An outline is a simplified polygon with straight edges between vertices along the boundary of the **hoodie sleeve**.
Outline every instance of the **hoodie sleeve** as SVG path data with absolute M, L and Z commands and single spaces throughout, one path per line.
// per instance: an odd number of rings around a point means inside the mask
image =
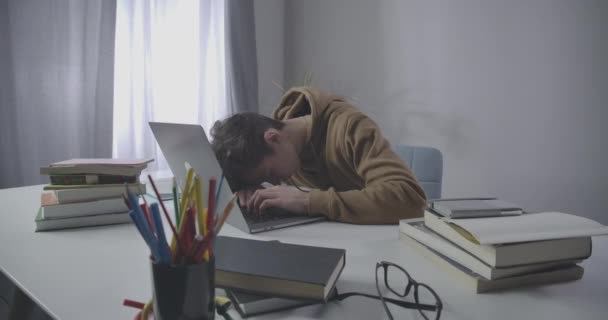
M 398 223 L 399 219 L 421 217 L 426 206 L 426 197 L 423 190 L 412 173 L 392 150 L 389 144 L 373 121 L 359 112 L 343 120 L 343 124 L 336 134 L 344 135 L 343 143 L 337 144 L 337 152 L 341 152 L 342 165 L 350 166 L 365 182 L 363 189 L 338 192 L 333 187 L 326 190 L 313 190 L 310 195 L 309 202 L 309 214 L 321 213 L 333 220 L 359 224 L 385 224 Z

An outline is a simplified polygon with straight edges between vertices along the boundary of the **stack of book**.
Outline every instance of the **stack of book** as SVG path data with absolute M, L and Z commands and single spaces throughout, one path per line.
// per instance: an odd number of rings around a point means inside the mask
M 51 164 L 50 166 L 41 168 L 39 173 L 50 176 L 50 184 L 46 185 L 41 196 L 41 205 L 35 219 L 37 231 L 71 228 L 110 224 L 127 223 L 131 221 L 128 215 L 128 209 L 122 196 L 125 191 L 125 184 L 132 191 L 138 194 L 145 194 L 146 190 L 145 184 L 140 183 L 139 176 L 151 160 L 91 159 L 72 159 Z
M 336 283 L 345 265 L 346 253 L 344 249 L 309 246 L 284 243 L 277 241 L 266 241 L 220 236 L 217 240 L 214 248 L 216 269 L 215 279 L 216 287 L 224 289 L 234 304 L 236 309 L 243 318 L 256 315 L 279 311 L 316 304 L 327 303 L 337 292 Z
M 526 213 L 520 212 L 508 214 L 483 214 L 478 218 L 456 218 L 458 209 L 451 213 L 452 218 L 445 215 L 446 211 L 441 209 L 442 215 L 433 206 L 425 211 L 424 219 L 408 219 L 399 221 L 400 239 L 427 258 L 459 279 L 477 293 L 517 287 L 570 281 L 582 278 L 584 270 L 580 263 L 591 256 L 592 248 L 591 236 L 608 234 L 608 227 L 586 218 L 558 212 Z M 508 208 L 511 212 L 516 209 Z M 475 215 L 465 214 L 470 217 Z

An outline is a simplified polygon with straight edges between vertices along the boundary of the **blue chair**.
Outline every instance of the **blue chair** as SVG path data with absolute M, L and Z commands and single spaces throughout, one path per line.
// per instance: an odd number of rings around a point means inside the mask
M 414 174 L 424 190 L 429 200 L 441 198 L 442 188 L 443 162 L 443 157 L 441 152 L 437 149 L 430 147 L 403 145 L 395 145 L 394 150 L 401 159 L 407 164 Z

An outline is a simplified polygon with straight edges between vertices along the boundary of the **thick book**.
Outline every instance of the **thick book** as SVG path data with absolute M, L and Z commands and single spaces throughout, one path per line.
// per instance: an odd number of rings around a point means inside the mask
M 507 244 L 485 245 L 476 244 L 468 239 L 466 234 L 462 234 L 458 228 L 455 228 L 439 215 L 434 213 L 430 209 L 424 212 L 424 220 L 425 226 L 480 259 L 485 263 L 493 267 L 505 267 L 570 259 L 575 260 L 577 259 L 582 260 L 588 258 L 592 252 L 592 242 L 591 237 L 586 237 L 511 243 Z
M 59 218 L 77 216 L 95 215 L 109 213 L 128 212 L 128 208 L 125 203 L 123 197 L 105 199 L 82 202 L 70 203 L 63 204 L 59 203 L 53 192 L 43 192 L 41 195 L 41 202 L 42 216 L 47 219 L 54 218 Z
M 458 279 L 461 283 L 477 293 L 491 292 L 501 290 L 511 289 L 529 286 L 544 285 L 573 281 L 581 279 L 584 273 L 584 268 L 576 264 L 568 265 L 559 268 L 551 269 L 533 273 L 494 280 L 488 280 L 462 265 L 457 262 L 408 236 L 404 236 L 400 240 L 433 263 Z
M 127 212 L 114 213 L 110 214 L 89 215 L 85 216 L 76 216 L 65 218 L 56 218 L 52 219 L 44 218 L 43 215 L 42 208 L 40 208 L 35 219 L 36 226 L 35 231 L 47 231 L 54 230 L 75 228 L 117 224 L 130 223 L 131 220 Z
M 425 226 L 423 220 L 418 219 L 408 219 L 400 221 L 400 238 L 406 237 L 410 237 L 457 262 L 485 278 L 490 280 L 511 277 L 517 275 L 521 275 L 555 268 L 573 264 L 580 262 L 580 260 L 565 260 L 517 266 L 512 267 L 496 268 L 486 264 L 479 259 L 458 247 L 449 241 L 443 238 Z
M 486 218 L 456 219 L 448 219 L 447 222 L 460 229 L 462 233 L 467 234 L 470 239 L 476 243 L 481 244 L 498 244 L 533 241 L 572 238 L 585 237 L 608 234 L 608 227 L 588 218 L 559 212 L 541 212 L 537 213 L 528 213 L 518 216 L 510 216 Z
M 253 294 L 227 289 L 225 292 L 232 302 L 235 308 L 242 318 L 282 311 L 318 304 L 318 302 L 308 300 L 290 299 L 278 297 Z M 334 289 L 330 296 L 336 295 L 337 291 L 338 290 Z
M 317 301 L 326 301 L 345 265 L 345 249 L 340 249 L 281 243 L 277 241 L 264 241 L 221 236 L 215 240 L 216 286 L 222 288 L 257 294 L 299 299 L 305 299 Z
M 46 175 L 57 174 L 100 174 L 123 175 L 128 176 L 139 175 L 153 159 L 77 159 L 71 159 L 63 161 L 56 162 L 47 167 L 40 168 L 40 174 Z
M 56 185 L 48 184 L 43 187 L 43 190 L 58 190 L 81 189 L 87 189 L 98 188 L 102 186 L 105 187 L 120 187 L 125 188 L 125 184 L 112 184 L 96 185 L 92 184 L 76 185 Z M 135 188 L 143 184 L 137 183 L 135 184 L 129 184 L 129 189 Z M 130 191 L 134 191 L 136 190 L 132 190 Z
M 49 176 L 51 185 L 95 185 L 118 184 L 124 183 L 131 184 L 139 182 L 139 175 L 128 176 L 120 175 L 98 174 L 54 174 Z
M 118 166 L 122 167 L 126 166 L 133 167 L 146 165 L 154 160 L 152 159 L 127 159 L 105 158 L 75 158 L 71 159 L 57 162 L 51 164 L 52 167 L 79 166 L 101 165 L 106 166 L 112 166 L 110 167 Z
M 454 218 L 492 217 L 493 216 L 520 215 L 523 213 L 523 209 L 519 206 L 509 202 L 497 199 L 462 199 L 460 200 L 438 200 L 431 202 L 432 208 L 437 212 L 447 217 Z
M 125 185 L 97 185 L 99 186 L 88 188 L 73 188 L 56 190 L 44 191 L 54 193 L 58 203 L 68 203 L 90 201 L 111 198 L 121 197 L 125 192 Z M 146 194 L 146 184 L 133 184 L 129 185 L 129 190 L 134 193 L 141 195 Z

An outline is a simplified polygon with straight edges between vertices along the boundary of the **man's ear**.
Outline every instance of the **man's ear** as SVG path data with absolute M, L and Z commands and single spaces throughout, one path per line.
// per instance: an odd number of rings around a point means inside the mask
M 279 131 L 273 128 L 269 128 L 271 129 L 267 129 L 264 133 L 264 138 L 265 142 L 269 145 L 275 144 L 279 142 L 280 135 Z

